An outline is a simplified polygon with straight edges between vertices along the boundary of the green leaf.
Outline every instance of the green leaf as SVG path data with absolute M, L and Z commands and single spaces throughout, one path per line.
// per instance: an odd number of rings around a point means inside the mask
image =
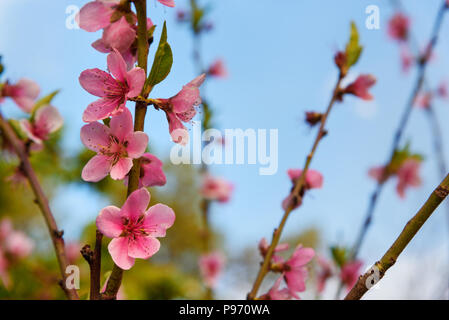
M 167 41 L 167 33 L 166 22 L 164 22 L 163 28 L 158 48 L 155 55 L 151 71 L 145 84 L 147 86 L 153 86 L 161 82 L 167 77 L 170 72 L 173 62 L 173 56 L 171 48 Z
M 18 120 L 14 119 L 9 119 L 8 122 L 13 130 L 19 138 L 19 139 L 24 140 L 28 139 L 26 134 L 21 128 L 20 123 Z
M 348 68 L 355 64 L 358 60 L 361 54 L 363 48 L 360 46 L 359 41 L 359 36 L 357 28 L 354 22 L 351 22 L 351 26 L 350 37 L 349 41 L 346 47 L 346 59 L 347 59 L 346 63 Z
M 1 62 L 2 58 L 0 55 L 0 75 L 3 73 L 4 69 L 4 67 L 2 63 Z
M 56 90 L 38 100 L 33 107 L 32 111 L 31 112 L 31 122 L 34 118 L 35 114 L 38 109 L 46 105 L 50 104 L 54 97 L 58 94 L 60 90 Z
M 156 30 L 156 25 L 153 25 L 147 32 L 148 36 L 148 39 L 152 38 L 154 34 L 155 28 Z
M 346 263 L 347 259 L 347 252 L 346 248 L 336 246 L 332 246 L 334 247 L 331 247 L 331 251 L 333 259 L 337 266 L 341 267 L 340 268 Z

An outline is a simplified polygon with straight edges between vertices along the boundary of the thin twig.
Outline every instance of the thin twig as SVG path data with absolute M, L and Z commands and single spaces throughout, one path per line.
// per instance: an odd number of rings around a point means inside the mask
M 44 193 L 36 174 L 30 163 L 26 149 L 25 144 L 19 139 L 14 131 L 7 121 L 6 121 L 0 113 L 0 128 L 6 138 L 10 143 L 14 149 L 21 162 L 21 168 L 28 180 L 36 198 L 36 202 L 42 213 L 50 234 L 55 251 L 62 279 L 63 280 L 59 282 L 69 300 L 78 300 L 79 298 L 76 290 L 67 288 L 67 278 L 66 269 L 68 265 L 63 237 L 63 231 L 58 229 L 54 216 L 51 211 L 47 198 Z
M 379 261 L 374 264 L 370 270 L 363 275 L 359 277 L 358 281 L 345 298 L 345 300 L 358 300 L 376 283 L 381 279 L 382 279 L 388 269 L 393 266 L 402 252 L 435 210 L 447 196 L 449 192 L 449 173 L 438 187 L 434 190 L 428 199 L 412 219 L 410 219 L 398 237 L 392 245 Z
M 289 205 L 285 211 L 278 228 L 274 230 L 271 243 L 266 254 L 251 291 L 247 295 L 247 300 L 254 300 L 265 276 L 269 272 L 271 261 L 275 248 L 278 244 L 284 227 L 288 217 L 294 206 L 294 203 L 300 203 L 302 199 L 301 191 L 303 190 L 305 183 L 305 177 L 319 143 L 326 134 L 325 125 L 334 104 L 337 100 L 341 91 L 340 85 L 344 76 L 340 72 L 335 86 L 331 99 L 325 113 L 323 114 L 318 132 L 311 150 L 306 159 L 306 161 L 300 177 L 296 180 L 295 185 L 291 193 L 292 196 L 295 201 L 291 201 Z

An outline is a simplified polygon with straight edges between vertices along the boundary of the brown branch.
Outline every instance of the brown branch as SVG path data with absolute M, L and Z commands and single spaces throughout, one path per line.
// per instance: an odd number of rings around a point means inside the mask
M 68 299 L 75 300 L 79 299 L 78 295 L 75 289 L 67 289 L 66 284 L 67 277 L 66 268 L 68 265 L 63 237 L 63 231 L 58 229 L 54 216 L 51 211 L 47 198 L 44 193 L 39 181 L 29 160 L 25 144 L 17 136 L 15 132 L 0 113 L 0 128 L 7 139 L 14 149 L 21 162 L 21 168 L 28 180 L 36 198 L 35 202 L 39 206 L 50 234 L 54 248 L 62 278 L 60 284 L 64 291 Z
M 449 173 L 438 187 L 434 190 L 428 199 L 412 219 L 408 221 L 403 230 L 389 249 L 378 262 L 374 264 L 370 271 L 359 277 L 358 281 L 345 298 L 345 300 L 359 300 L 369 289 L 373 285 L 383 277 L 388 269 L 393 266 L 402 252 L 435 210 L 446 197 L 449 193 Z M 379 272 L 379 278 L 376 280 L 373 272 L 376 268 Z
M 307 157 L 300 177 L 296 181 L 293 189 L 291 193 L 292 197 L 295 201 L 291 201 L 288 207 L 285 211 L 278 228 L 274 230 L 271 243 L 266 254 L 251 291 L 248 293 L 247 300 L 254 300 L 265 276 L 270 270 L 270 266 L 275 247 L 278 245 L 284 227 L 290 213 L 293 209 L 295 203 L 300 203 L 302 200 L 302 190 L 304 190 L 305 182 L 305 177 L 318 146 L 321 140 L 326 134 L 325 126 L 329 115 L 333 106 L 339 97 L 341 93 L 340 85 L 344 75 L 340 72 L 330 101 L 325 113 L 323 114 L 318 132 L 311 150 Z

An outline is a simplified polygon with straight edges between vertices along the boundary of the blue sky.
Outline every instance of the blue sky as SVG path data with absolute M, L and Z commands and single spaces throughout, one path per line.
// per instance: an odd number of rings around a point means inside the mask
M 213 2 L 211 17 L 216 29 L 204 38 L 202 49 L 206 63 L 218 57 L 225 59 L 230 75 L 227 80 L 211 80 L 207 86 L 207 96 L 217 110 L 216 122 L 221 129 L 230 128 L 279 129 L 279 171 L 273 176 L 260 176 L 255 165 L 213 166 L 213 172 L 232 181 L 236 187 L 232 201 L 225 205 L 214 205 L 212 223 L 225 234 L 227 249 L 234 250 L 256 244 L 262 236 L 269 237 L 282 214 L 280 203 L 291 187 L 285 170 L 302 166 L 316 134 L 302 122 L 304 110 L 323 111 L 328 101 L 337 73 L 333 63 L 333 53 L 346 44 L 351 19 L 358 24 L 364 51 L 351 76 L 361 73 L 371 73 L 379 79 L 372 91 L 376 101 L 367 104 L 351 97 L 335 107 L 328 122 L 329 134 L 319 147 L 311 167 L 321 171 L 325 178 L 324 189 L 309 192 L 302 207 L 291 215 L 285 232 L 292 233 L 314 226 L 322 230 L 326 242 L 351 245 L 361 222 L 374 184 L 366 175 L 369 167 L 384 162 L 389 152 L 392 136 L 414 81 L 415 71 L 404 76 L 400 71 L 398 46 L 386 36 L 386 22 L 393 12 L 388 1 L 324 1 L 225 0 Z M 23 77 L 34 79 L 40 84 L 44 93 L 60 88 L 61 92 L 54 101 L 66 120 L 66 135 L 64 144 L 69 153 L 80 149 L 79 132 L 82 125 L 81 115 L 85 107 L 95 99 L 80 87 L 77 76 L 86 68 L 105 68 L 106 56 L 97 52 L 89 45 L 102 34 L 69 29 L 65 27 L 67 5 L 83 6 L 85 0 L 1 0 L 0 5 L 0 52 L 6 65 L 6 76 L 13 81 Z M 429 125 L 423 112 L 415 109 L 404 136 L 404 141 L 410 141 L 413 150 L 427 157 L 422 169 L 423 184 L 419 189 L 409 190 L 405 200 L 400 200 L 395 193 L 392 181 L 387 185 L 377 208 L 376 216 L 361 255 L 369 263 L 380 257 L 439 181 L 431 141 Z M 192 40 L 186 27 L 175 22 L 175 11 L 149 0 L 149 17 L 159 26 L 166 18 L 170 43 L 174 54 L 172 73 L 152 93 L 153 97 L 170 97 L 196 75 L 192 63 Z M 107 204 L 101 199 L 93 197 L 86 189 L 70 187 L 52 205 L 57 209 L 65 208 L 66 224 L 81 224 L 93 219 L 100 208 Z M 429 220 L 407 250 L 406 254 L 438 249 L 441 254 L 447 255 L 447 220 L 445 208 L 441 207 Z M 434 17 L 441 1 L 408 0 L 405 7 L 411 16 L 413 29 L 422 46 L 430 34 Z M 434 61 L 429 69 L 429 83 L 435 87 L 441 79 L 449 78 L 449 60 L 445 53 L 449 47 L 449 17 L 445 18 Z M 169 147 L 167 123 L 163 114 L 152 110 L 147 117 L 146 129 L 158 157 L 168 157 Z M 369 30 L 364 27 L 366 17 L 365 7 L 374 3 L 380 7 L 380 30 Z M 449 117 L 448 101 L 436 101 L 435 105 L 440 121 Z M 449 131 L 444 134 L 446 156 L 449 160 Z M 177 0 L 178 7 L 185 8 L 188 0 Z M 76 231 L 69 228 L 68 237 L 76 237 Z M 5 113 L 14 115 L 9 109 L 5 103 Z

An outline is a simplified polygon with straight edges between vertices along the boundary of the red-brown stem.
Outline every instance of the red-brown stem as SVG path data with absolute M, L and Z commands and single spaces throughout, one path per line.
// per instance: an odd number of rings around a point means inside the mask
M 340 85 L 344 76 L 340 73 L 334 89 L 332 95 L 331 99 L 325 113 L 323 114 L 318 132 L 311 150 L 307 157 L 300 177 L 296 180 L 295 185 L 291 193 L 292 199 L 296 199 L 296 203 L 300 203 L 302 201 L 300 191 L 303 190 L 305 183 L 305 177 L 320 141 L 326 135 L 325 125 L 333 106 L 337 100 L 341 92 Z M 274 253 L 274 250 L 278 244 L 284 227 L 288 217 L 294 206 L 293 201 L 292 201 L 285 211 L 278 228 L 274 230 L 271 243 L 266 254 L 251 291 L 247 295 L 247 300 L 254 300 L 265 276 L 270 270 L 271 259 Z
M 69 300 L 78 300 L 79 298 L 76 289 L 67 289 L 66 284 L 67 277 L 66 270 L 68 263 L 65 251 L 65 246 L 63 238 L 63 231 L 58 229 L 57 224 L 49 206 L 48 200 L 44 193 L 36 174 L 30 163 L 26 149 L 25 144 L 19 139 L 14 131 L 7 121 L 6 121 L 0 113 L 0 128 L 7 139 L 14 149 L 21 162 L 21 167 L 28 180 L 36 198 L 35 202 L 39 207 L 42 213 L 50 234 L 57 259 L 62 279 L 59 283 Z
M 134 0 L 138 23 L 137 35 L 138 47 L 138 66 L 145 70 L 145 75 L 147 75 L 147 64 L 149 48 L 148 44 L 147 23 L 146 0 Z M 123 270 L 114 264 L 112 272 L 109 278 L 105 292 L 103 295 L 103 299 L 115 299 L 118 291 L 121 285 L 123 274 Z M 128 196 L 134 191 L 138 189 L 140 174 L 140 159 L 135 159 L 133 162 L 133 166 L 129 174 L 127 196 Z M 147 103 L 143 101 L 136 102 L 135 112 L 134 131 L 143 131 L 144 127 L 145 117 L 147 109 Z M 152 88 L 150 87 L 144 87 L 141 96 L 145 99 L 147 98 Z

